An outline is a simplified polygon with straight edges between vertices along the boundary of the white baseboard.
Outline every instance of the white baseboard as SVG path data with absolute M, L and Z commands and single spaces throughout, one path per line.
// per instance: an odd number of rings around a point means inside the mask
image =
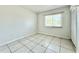
M 23 38 L 26 37 L 36 34 L 37 33 L 33 33 L 28 35 L 25 34 L 21 36 L 10 41 L 7 41 L 3 43 L 0 43 L 0 46 L 2 46 L 10 43 Z
M 43 33 L 39 32 L 38 33 L 47 35 L 60 38 L 67 39 L 71 39 L 68 37 L 64 37 L 56 35 L 52 35 L 47 33 Z

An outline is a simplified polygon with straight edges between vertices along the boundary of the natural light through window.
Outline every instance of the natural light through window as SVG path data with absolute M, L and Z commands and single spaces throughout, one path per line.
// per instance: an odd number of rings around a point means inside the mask
M 46 15 L 45 18 L 45 26 L 49 26 L 60 27 L 62 26 L 62 14 L 56 14 L 52 15 Z

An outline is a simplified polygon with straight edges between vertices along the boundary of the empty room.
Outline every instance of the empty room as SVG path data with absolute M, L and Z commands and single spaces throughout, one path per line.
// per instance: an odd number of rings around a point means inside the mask
M 78 53 L 79 51 L 79 26 L 78 28 L 79 24 L 79 20 L 77 19 L 79 19 L 78 15 L 79 17 L 79 6 L 73 5 L 75 6 L 69 5 L 0 5 L 0 53 Z

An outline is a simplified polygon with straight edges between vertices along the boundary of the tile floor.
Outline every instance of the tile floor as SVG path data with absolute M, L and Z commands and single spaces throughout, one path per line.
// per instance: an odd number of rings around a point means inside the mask
M 73 48 L 75 48 L 72 42 L 70 41 L 72 40 L 63 39 L 56 37 L 54 37 L 42 34 L 37 34 L 27 37 L 24 38 L 14 42 L 8 44 L 3 46 L 0 46 L 0 53 L 74 53 L 75 51 L 75 49 Z

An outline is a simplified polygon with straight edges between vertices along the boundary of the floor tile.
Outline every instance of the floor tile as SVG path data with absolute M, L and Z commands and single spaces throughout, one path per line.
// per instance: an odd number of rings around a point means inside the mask
M 19 49 L 14 52 L 15 53 L 32 53 L 28 48 L 24 47 L 23 47 Z
M 68 48 L 69 49 L 73 49 L 74 47 L 73 42 L 72 44 L 71 40 L 63 39 L 61 41 L 61 47 Z
M 42 34 L 38 34 L 40 38 L 41 37 L 45 37 L 47 35 Z
M 56 53 L 56 52 L 48 48 L 48 50 L 47 48 L 45 53 Z
M 65 48 L 61 48 L 60 53 L 74 53 L 75 51 L 74 50 L 70 50 Z
M 35 40 L 35 38 L 33 37 L 27 37 L 27 39 L 31 41 Z
M 50 43 L 50 40 L 44 40 L 40 42 L 40 45 L 45 46 L 43 47 L 47 47 Z
M 31 42 L 25 45 L 25 46 L 29 48 L 30 49 L 32 49 L 38 45 L 39 44 Z
M 45 48 L 40 45 L 37 46 L 33 49 L 31 50 L 35 53 L 44 53 L 46 48 Z
M 49 39 L 53 39 L 54 38 L 50 36 L 47 36 L 43 38 Z
M 60 46 L 53 44 L 54 45 L 51 44 L 47 47 L 50 49 L 58 53 L 59 53 L 60 49 Z
M 41 42 L 43 40 L 41 39 L 37 38 L 31 42 L 36 43 L 37 43 L 37 44 Z
M 60 39 L 56 38 L 53 38 L 53 40 L 51 40 L 51 44 L 54 44 L 60 46 Z
M 27 44 L 31 42 L 32 41 L 30 41 L 26 39 L 27 40 L 20 40 L 19 42 L 23 44 Z
M 10 51 L 8 47 L 9 46 L 3 45 L 5 46 L 0 46 L 0 53 L 10 53 Z
M 22 46 L 23 48 L 23 45 L 16 41 L 14 42 L 13 42 L 9 44 L 8 45 L 12 53 L 13 52 L 16 50 L 21 48 Z

